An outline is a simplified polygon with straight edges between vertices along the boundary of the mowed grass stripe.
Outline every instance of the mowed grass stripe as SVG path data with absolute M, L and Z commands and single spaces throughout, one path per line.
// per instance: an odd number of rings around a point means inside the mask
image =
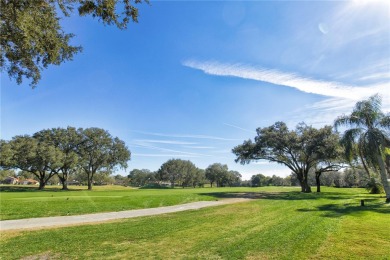
M 327 232 L 321 232 L 320 237 L 312 237 L 318 228 L 325 230 L 335 225 L 337 221 L 324 221 L 319 218 L 318 214 L 311 213 L 297 214 L 289 214 L 289 212 L 294 212 L 296 208 L 291 202 L 287 205 L 289 203 L 278 202 L 279 205 L 271 205 L 265 213 L 259 212 L 259 216 L 253 216 L 254 221 L 254 225 L 242 226 L 233 233 L 235 233 L 243 231 L 240 239 L 232 239 L 230 243 L 224 243 L 219 246 L 218 254 L 226 258 L 234 259 L 235 258 L 242 258 L 248 254 L 254 257 L 275 257 L 278 259 L 289 259 L 292 257 L 301 258 L 301 251 L 296 248 L 297 242 L 310 248 L 317 246 Z
M 55 189 L 51 188 L 44 191 L 37 191 L 30 187 L 10 186 L 8 188 L 3 186 L 2 189 L 7 191 L 0 192 L 0 219 L 5 220 L 42 217 L 57 216 L 78 215 L 90 213 L 107 212 L 168 206 L 187 203 L 190 202 L 214 200 L 218 199 L 217 194 L 222 194 L 227 191 L 232 192 L 270 192 L 283 190 L 284 192 L 296 190 L 296 188 L 288 188 L 268 187 L 252 189 L 253 188 L 210 188 L 188 189 L 161 189 L 157 190 L 147 189 L 135 189 L 127 187 L 113 187 L 114 189 L 110 190 L 111 186 L 101 187 L 97 187 L 92 191 L 83 190 L 79 187 L 70 191 L 60 191 L 59 188 Z
M 384 205 L 382 200 L 378 200 L 378 196 L 367 196 L 369 200 L 366 207 L 360 207 L 356 199 L 366 196 L 357 189 L 329 189 L 323 195 L 313 194 L 302 194 L 295 192 L 261 193 L 262 199 L 250 202 L 227 205 L 204 209 L 157 216 L 132 219 L 97 225 L 88 225 L 56 229 L 11 233 L 1 237 L 0 254 L 8 259 L 19 259 L 27 256 L 44 258 L 49 257 L 61 259 L 359 259 L 363 258 L 378 259 L 390 259 L 389 219 L 390 207 Z
M 343 217 L 339 229 L 329 233 L 327 240 L 319 249 L 317 253 L 312 256 L 311 259 L 390 259 L 390 205 L 385 205 L 378 211 L 369 211 L 371 210 L 353 212 Z
M 183 204 L 189 202 L 215 200 L 215 197 L 200 194 L 193 189 L 183 190 L 179 189 L 169 190 L 141 190 L 128 188 L 124 188 L 120 191 L 101 190 L 91 191 L 71 191 L 57 192 L 53 191 L 37 192 L 1 192 L 0 201 L 0 214 L 1 220 L 19 219 L 28 218 L 55 216 L 77 215 L 90 213 L 120 211 L 124 210 L 139 209 Z

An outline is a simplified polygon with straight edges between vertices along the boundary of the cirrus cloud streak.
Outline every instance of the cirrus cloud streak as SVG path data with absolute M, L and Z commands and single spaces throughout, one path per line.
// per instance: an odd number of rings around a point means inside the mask
M 227 76 L 253 80 L 270 83 L 277 85 L 285 86 L 294 88 L 304 92 L 309 93 L 338 98 L 345 98 L 355 100 L 359 100 L 379 91 L 381 90 L 377 86 L 359 87 L 331 81 L 318 80 L 308 77 L 304 77 L 294 73 L 283 72 L 278 70 L 251 66 L 238 63 L 231 64 L 227 63 L 222 63 L 215 61 L 206 61 L 186 60 L 182 64 L 187 67 L 200 70 L 207 74 L 219 76 Z

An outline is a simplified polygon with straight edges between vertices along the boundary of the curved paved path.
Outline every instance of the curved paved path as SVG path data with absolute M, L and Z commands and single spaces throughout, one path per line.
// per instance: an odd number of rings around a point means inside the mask
M 202 201 L 164 207 L 153 208 L 113 212 L 89 214 L 82 215 L 49 217 L 11 220 L 0 221 L 0 231 L 32 229 L 73 225 L 77 224 L 101 222 L 118 219 L 131 218 L 156 215 L 176 212 L 190 210 L 201 209 L 201 208 L 241 202 L 251 200 L 247 198 L 236 198 L 234 199 L 225 199 L 217 201 Z

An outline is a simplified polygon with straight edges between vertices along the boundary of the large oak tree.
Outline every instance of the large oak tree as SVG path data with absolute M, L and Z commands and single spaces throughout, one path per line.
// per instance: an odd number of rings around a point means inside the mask
M 39 179 L 39 189 L 42 190 L 50 179 L 55 173 L 52 169 L 58 167 L 63 158 L 62 152 L 48 142 L 39 140 L 30 136 L 26 135 L 24 136 L 16 136 L 11 140 L 7 142 L 3 141 L 2 140 L 0 148 L 1 162 L 1 166 L 7 168 L 15 168 L 32 173 Z
M 311 188 L 308 184 L 308 174 L 310 169 L 313 169 L 322 162 L 329 161 L 337 157 L 337 144 L 338 136 L 332 131 L 332 127 L 328 126 L 318 129 L 306 125 L 302 123 L 297 126 L 295 130 L 289 130 L 287 126 L 284 122 L 276 122 L 274 125 L 267 127 L 257 129 L 257 136 L 253 140 L 247 140 L 241 145 L 236 146 L 232 151 L 237 156 L 236 161 L 244 164 L 259 160 L 267 160 L 271 162 L 275 162 L 286 166 L 296 175 L 300 183 L 302 192 L 311 192 Z
M 64 190 L 68 190 L 68 177 L 77 171 L 79 158 L 77 154 L 77 149 L 81 141 L 80 136 L 77 131 L 75 127 L 69 127 L 65 128 L 55 128 L 39 131 L 32 136 L 37 139 L 41 142 L 46 142 L 53 146 L 63 154 L 59 159 L 58 163 L 54 165 L 50 170 L 57 175 L 61 182 Z
M 57 174 L 63 184 L 63 189 L 67 189 L 67 180 L 69 175 L 81 171 L 85 173 L 88 184 L 88 189 L 92 189 L 95 173 L 104 174 L 111 173 L 118 166 L 123 168 L 127 168 L 127 161 L 130 160 L 130 152 L 123 141 L 116 137 L 112 137 L 107 131 L 99 128 L 76 129 L 72 127 L 65 128 L 56 128 L 39 131 L 32 136 L 15 136 L 12 140 L 8 141 L 0 140 L 0 166 L 8 169 L 17 168 L 32 173 L 39 179 L 40 183 L 39 189 L 43 189 L 48 181 L 53 176 Z
M 192 185 L 192 178 L 197 177 L 198 170 L 196 166 L 192 162 L 188 160 L 176 159 L 171 159 L 164 163 L 163 163 L 157 173 L 159 179 L 162 181 L 168 180 L 171 184 L 171 187 L 174 188 L 175 184 L 185 186 Z
M 104 25 L 115 25 L 120 29 L 125 29 L 129 21 L 137 22 L 139 14 L 136 5 L 142 2 L 148 2 L 148 0 L 37 0 L 0 0 L 1 11 L 0 14 L 0 42 L 1 46 L 0 65 L 0 70 L 8 73 L 9 77 L 15 79 L 18 84 L 22 84 L 23 78 L 31 79 L 31 86 L 35 88 L 41 77 L 41 71 L 51 65 L 59 65 L 64 62 L 72 59 L 75 54 L 81 51 L 81 46 L 73 46 L 70 42 L 74 35 L 71 33 L 66 33 L 60 23 L 61 18 L 68 17 L 76 9 L 79 16 L 85 16 L 89 15 L 100 20 Z
M 228 171 L 229 173 L 227 164 L 216 163 L 209 165 L 205 170 L 205 176 L 210 182 L 211 188 L 213 185 L 213 183 L 216 183 L 217 187 L 219 187 L 223 186 L 223 185 L 226 181 L 227 183 Z
M 80 136 L 80 143 L 78 146 L 77 150 L 79 157 L 79 164 L 87 176 L 88 185 L 88 189 L 91 190 L 93 185 L 93 177 L 98 172 L 103 172 L 110 173 L 118 166 L 122 168 L 127 168 L 127 163 L 130 159 L 130 152 L 123 141 L 116 137 L 115 138 L 110 135 L 108 131 L 98 128 L 88 128 L 86 129 L 78 129 Z

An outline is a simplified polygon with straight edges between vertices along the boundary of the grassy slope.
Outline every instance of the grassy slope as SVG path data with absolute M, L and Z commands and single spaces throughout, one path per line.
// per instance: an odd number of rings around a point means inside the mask
M 77 187 L 70 191 L 62 191 L 58 189 L 48 189 L 44 191 L 31 190 L 26 187 L 19 187 L 17 186 L 0 193 L 0 220 L 52 216 L 75 215 L 89 213 L 117 211 L 135 209 L 148 208 L 173 205 L 202 200 L 213 200 L 214 198 L 210 196 L 203 196 L 195 192 L 191 189 L 144 190 L 135 189 L 123 187 L 108 186 L 104 187 L 94 187 L 94 191 L 88 191 L 84 188 Z M 18 191 L 18 188 L 23 190 L 23 192 Z
M 383 204 L 383 199 L 379 200 L 377 196 L 370 196 L 357 189 L 325 189 L 323 194 L 307 194 L 281 189 L 280 193 L 264 192 L 264 189 L 251 189 L 252 195 L 263 199 L 250 202 L 151 217 L 123 220 L 113 223 L 24 232 L 4 233 L 0 241 L 0 255 L 10 259 L 16 259 L 26 256 L 33 256 L 66 259 L 143 259 L 147 258 L 160 259 L 312 259 L 354 259 L 358 258 L 383 259 L 390 259 L 390 207 Z M 239 196 L 236 189 L 223 189 L 225 193 L 211 194 L 219 198 Z M 366 198 L 366 207 L 359 207 L 360 198 Z
M 3 191 L 0 194 L 0 219 L 3 220 L 55 216 L 76 215 L 90 213 L 118 211 L 136 209 L 149 208 L 174 205 L 197 201 L 214 200 L 217 198 L 211 193 L 219 193 L 224 192 L 227 188 L 169 189 L 159 189 L 155 190 L 147 189 L 135 189 L 127 187 L 115 186 L 96 186 L 93 191 L 89 191 L 84 187 L 74 187 L 69 191 L 62 191 L 58 188 L 54 188 L 50 187 L 43 191 L 38 191 L 35 187 L 11 186 L 2 186 Z M 228 190 L 238 192 L 253 191 L 253 188 L 228 188 Z M 276 187 L 268 187 L 260 189 L 256 191 L 265 190 L 269 191 L 281 189 Z M 283 188 L 286 190 L 298 190 L 295 188 Z

